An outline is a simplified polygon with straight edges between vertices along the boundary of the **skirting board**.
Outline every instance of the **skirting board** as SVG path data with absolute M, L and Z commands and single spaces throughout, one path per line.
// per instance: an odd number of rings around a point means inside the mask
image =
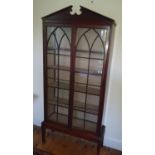
M 105 137 L 104 138 L 104 144 L 103 145 L 105 146 L 119 150 L 122 150 L 122 141 L 116 139 Z

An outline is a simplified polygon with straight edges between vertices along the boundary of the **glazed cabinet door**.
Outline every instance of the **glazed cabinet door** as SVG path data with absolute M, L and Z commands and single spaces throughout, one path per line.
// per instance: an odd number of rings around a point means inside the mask
M 98 111 L 99 110 L 100 92 L 102 75 L 105 58 L 105 54 L 108 47 L 109 31 L 109 27 L 105 27 L 101 29 L 89 28 L 77 28 L 76 39 L 76 46 L 75 44 L 76 50 L 75 58 L 74 89 L 73 109 L 72 128 L 80 129 L 88 131 L 95 133 L 97 129 L 97 121 L 99 116 Z
M 64 124 L 64 125 L 68 126 L 68 115 L 69 109 L 68 111 L 69 105 L 69 93 L 70 73 L 70 65 L 71 45 L 71 28 L 69 27 L 53 27 L 49 26 L 48 28 L 47 26 L 47 78 L 47 107 L 46 105 L 47 120 Z

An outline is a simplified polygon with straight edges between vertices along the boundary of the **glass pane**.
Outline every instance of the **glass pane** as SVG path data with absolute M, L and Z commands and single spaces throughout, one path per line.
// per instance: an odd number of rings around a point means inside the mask
M 73 110 L 73 127 L 79 128 L 82 129 L 84 125 L 84 112 L 79 111 L 77 110 Z
M 101 81 L 101 76 L 91 75 L 89 75 L 88 84 L 88 85 L 92 86 L 96 86 L 100 87 Z
M 70 63 L 70 52 L 71 33 L 71 29 L 67 27 L 48 27 L 47 30 L 47 42 L 48 46 L 47 51 L 47 67 L 48 95 L 48 107 L 47 105 L 48 116 L 47 116 L 49 120 L 61 123 L 68 125 L 68 111 L 69 93 Z
M 82 73 L 75 73 L 75 83 L 79 83 L 86 84 L 87 80 L 87 75 Z
M 73 111 L 73 115 L 74 117 L 72 121 L 73 127 L 74 128 L 78 128 L 86 130 L 93 132 L 96 132 L 97 124 L 99 103 L 100 89 L 102 73 L 104 60 L 105 50 L 106 52 L 106 46 L 108 42 L 109 29 L 106 27 L 102 29 L 80 28 L 79 27 L 77 31 L 76 46 L 75 70 L 74 98 Z
M 87 72 L 88 68 L 88 60 L 83 58 L 76 58 L 76 59 L 75 65 L 76 71 L 81 70 L 86 70 Z
M 97 73 L 99 74 L 102 73 L 103 63 L 103 61 L 102 60 L 98 60 L 90 59 L 89 61 L 90 65 L 89 63 L 90 73 L 92 72 Z

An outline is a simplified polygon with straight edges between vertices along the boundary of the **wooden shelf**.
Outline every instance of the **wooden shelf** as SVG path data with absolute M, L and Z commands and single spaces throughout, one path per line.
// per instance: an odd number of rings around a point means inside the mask
M 95 115 L 99 114 L 98 113 L 98 106 L 93 105 L 89 104 L 86 104 L 86 110 L 84 106 L 85 106 L 83 102 L 75 101 L 74 100 L 73 109 L 76 110 L 87 113 Z M 48 104 L 62 106 L 60 107 L 68 108 L 69 104 L 69 101 L 68 100 L 63 98 L 59 98 L 59 101 L 57 105 L 57 99 L 55 96 L 52 100 L 48 100 Z
M 84 51 L 85 54 L 86 53 L 90 52 L 85 50 L 77 50 L 76 56 L 76 58 L 90 59 L 95 60 L 102 60 L 103 62 L 104 59 L 101 55 L 101 53 L 104 54 L 100 51 L 91 51 L 91 54 L 94 54 L 98 57 L 92 57 L 94 56 L 90 55 L 90 58 L 86 56 L 81 56 L 77 55 L 79 52 L 79 54 L 82 53 L 84 53 L 82 51 Z M 48 54 L 58 55 L 57 56 L 59 55 L 60 56 L 70 57 L 70 50 L 68 49 L 60 49 L 58 54 L 58 51 L 54 51 L 57 49 L 48 49 Z
M 91 87 L 100 87 L 100 85 L 93 84 L 89 83 L 88 85 Z M 69 83 L 69 80 L 64 79 L 60 79 L 59 77 L 59 81 L 63 82 L 66 83 L 66 82 Z M 82 83 L 82 85 L 86 85 L 86 83 L 78 82 L 76 81 L 73 83 L 81 85 Z M 54 80 L 54 79 L 53 77 L 48 76 L 48 79 Z M 55 80 L 58 81 L 56 78 Z
M 77 73 L 81 73 L 88 74 L 88 70 L 87 69 L 75 68 L 75 72 Z M 89 70 L 89 74 L 92 75 L 101 76 L 103 74 L 94 70 Z
M 103 60 L 101 61 L 105 60 L 101 57 L 99 59 L 99 55 L 98 57 L 92 57 L 92 55 L 90 57 L 90 59 L 89 57 L 76 55 L 76 59 L 77 58 L 89 59 L 96 60 Z M 48 52 L 48 54 L 56 55 L 57 56 L 61 56 L 70 57 L 70 54 L 67 54 L 63 52 L 58 52 L 60 53 L 56 52 Z M 96 52 L 90 54 L 92 54 L 97 54 L 95 53 Z
M 88 94 L 97 95 L 97 96 L 101 94 L 100 93 L 99 88 L 97 88 L 93 87 L 95 88 L 88 86 L 87 91 Z M 75 84 L 75 85 L 74 89 L 75 87 L 74 91 L 79 92 L 86 93 L 86 85 L 81 85 Z
M 52 69 L 56 70 L 60 69 L 58 70 L 70 71 L 70 67 L 66 66 L 48 66 L 48 69 Z
M 52 121 L 61 123 L 67 125 L 68 123 L 68 116 L 63 114 L 58 113 L 58 114 L 55 112 L 51 113 L 48 117 L 48 119 Z
M 69 101 L 67 99 L 63 98 L 59 98 L 59 101 L 58 105 L 64 107 L 68 107 L 69 103 Z M 57 104 L 57 97 L 53 97 L 53 99 L 52 100 L 48 100 L 48 104 L 55 105 Z
M 88 86 L 87 91 L 86 90 L 86 85 L 82 84 L 81 85 L 77 84 L 75 84 L 74 89 L 75 92 L 87 93 L 93 95 L 99 96 L 100 95 L 100 91 L 99 90 L 101 89 L 97 88 Z M 50 87 L 62 89 L 69 90 L 69 83 L 59 82 L 59 83 L 54 81 L 50 81 L 50 83 L 48 80 L 48 86 Z
M 82 52 L 86 53 L 89 53 L 89 50 L 77 49 L 76 48 L 76 52 L 79 52 L 84 53 Z M 71 50 L 72 49 L 64 48 L 60 48 L 59 51 L 62 51 L 69 52 L 70 54 Z M 103 54 L 105 52 L 101 51 L 91 51 L 91 53 L 99 54 Z M 58 52 L 58 49 L 50 48 L 48 48 L 48 52 L 49 51 L 56 51 L 58 54 L 57 50 Z M 49 52 L 49 53 L 50 53 L 51 52 Z
M 90 120 L 85 120 L 74 117 L 73 118 L 72 123 L 73 121 L 73 128 L 80 129 L 82 129 L 94 132 L 96 131 L 96 127 L 97 123 L 96 122 L 88 121 Z M 68 125 L 68 115 L 63 114 L 54 112 L 52 113 L 48 116 L 48 120 L 55 122 L 61 123 L 67 125 Z M 84 125 L 84 121 L 85 123 L 85 128 Z
M 70 67 L 66 66 L 49 66 L 46 68 L 51 69 L 59 70 L 58 69 L 60 70 L 69 71 L 70 71 Z M 79 68 L 75 68 L 75 72 L 78 73 L 88 74 L 88 70 L 86 69 Z M 91 75 L 101 76 L 103 74 L 94 70 L 90 70 L 89 73 Z
M 53 81 L 52 82 L 48 82 L 48 86 L 50 87 L 63 89 L 68 90 L 69 90 L 69 83 L 59 82 L 60 83 Z
M 81 129 L 93 132 L 96 132 L 96 129 L 97 123 L 85 120 L 73 118 L 72 122 L 73 124 L 73 128 L 76 129 Z M 84 126 L 85 123 L 85 128 Z

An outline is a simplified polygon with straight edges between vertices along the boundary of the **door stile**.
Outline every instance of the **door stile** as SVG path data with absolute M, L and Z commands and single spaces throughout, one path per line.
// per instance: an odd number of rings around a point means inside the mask
M 74 88 L 75 72 L 75 60 L 76 50 L 76 46 L 75 48 L 76 44 L 75 45 L 76 41 L 76 35 L 77 29 L 76 27 L 72 27 L 72 30 L 71 39 L 72 37 L 71 42 L 71 49 L 70 64 L 70 84 L 69 99 L 69 106 L 68 121 L 68 127 L 71 128 L 72 128 L 72 124 L 73 110 L 73 106 L 74 92 Z

